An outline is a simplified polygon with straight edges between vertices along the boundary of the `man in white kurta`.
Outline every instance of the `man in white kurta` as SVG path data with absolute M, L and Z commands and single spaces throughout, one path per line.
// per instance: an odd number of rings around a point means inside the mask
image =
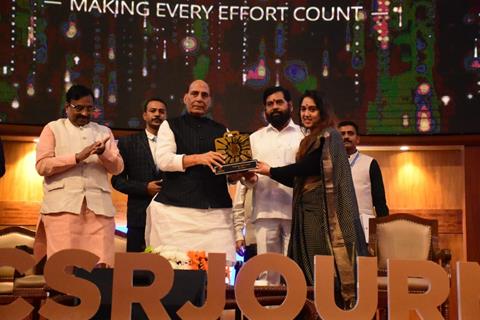
M 266 163 L 274 168 L 294 163 L 296 154 L 301 141 L 304 136 L 299 126 L 294 123 L 291 118 L 293 108 L 289 92 L 281 87 L 271 87 L 264 92 L 263 101 L 265 108 L 265 116 L 269 124 L 255 132 L 250 137 L 253 158 Z M 253 195 L 253 205 L 252 222 L 255 227 L 255 232 L 258 254 L 270 252 L 280 253 L 286 255 L 290 238 L 290 234 L 292 214 L 292 189 L 281 184 L 266 176 L 258 176 Z M 268 284 L 276 285 L 280 284 L 280 275 L 275 272 L 269 272 L 260 276 L 260 280 L 267 280 Z

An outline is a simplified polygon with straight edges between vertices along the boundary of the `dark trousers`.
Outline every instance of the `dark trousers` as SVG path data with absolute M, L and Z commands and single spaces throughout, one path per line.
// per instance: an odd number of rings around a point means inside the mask
M 255 244 L 250 244 L 252 245 L 248 245 L 245 247 L 244 262 L 246 262 L 251 258 L 252 258 L 257 255 L 257 245 Z
M 145 228 L 139 227 L 128 227 L 127 236 L 127 252 L 143 252 L 145 249 Z

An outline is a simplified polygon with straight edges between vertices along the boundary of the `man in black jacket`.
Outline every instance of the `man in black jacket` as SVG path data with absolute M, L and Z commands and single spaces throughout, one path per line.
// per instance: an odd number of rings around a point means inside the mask
M 127 216 L 127 252 L 142 252 L 145 248 L 145 236 L 146 210 L 152 198 L 161 190 L 161 186 L 163 173 L 157 169 L 154 160 L 155 147 L 157 139 L 157 133 L 160 126 L 167 116 L 166 103 L 162 100 L 158 98 L 153 98 L 146 101 L 144 105 L 143 119 L 146 121 L 146 129 L 136 134 L 120 138 L 118 145 L 121 154 L 124 160 L 124 170 L 121 174 L 112 177 L 112 184 L 115 189 L 128 195 Z

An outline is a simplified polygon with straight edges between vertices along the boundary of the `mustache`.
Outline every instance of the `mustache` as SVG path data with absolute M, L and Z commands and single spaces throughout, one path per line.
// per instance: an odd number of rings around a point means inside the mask
M 272 112 L 269 117 L 272 118 L 283 118 L 284 114 L 281 112 Z
M 345 142 L 352 142 L 350 139 L 346 138 L 342 140 Z

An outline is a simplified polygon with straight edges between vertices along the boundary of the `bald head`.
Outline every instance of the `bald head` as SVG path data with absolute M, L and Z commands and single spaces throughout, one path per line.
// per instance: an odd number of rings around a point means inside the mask
M 192 115 L 197 117 L 201 117 L 205 115 L 209 108 L 211 103 L 210 90 L 209 85 L 205 81 L 201 80 L 194 80 L 190 85 L 187 92 L 184 96 L 184 102 L 186 106 L 188 113 Z

